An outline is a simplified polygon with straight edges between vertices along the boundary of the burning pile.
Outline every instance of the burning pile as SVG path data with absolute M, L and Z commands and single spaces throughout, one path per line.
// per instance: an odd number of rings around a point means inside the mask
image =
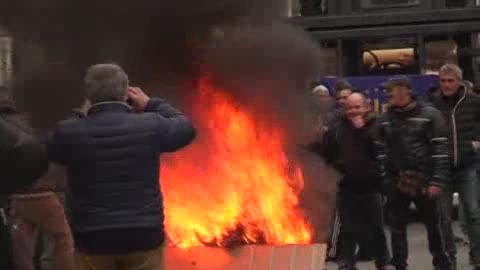
M 165 204 L 167 233 L 170 239 L 178 246 L 184 248 L 203 245 L 228 246 L 243 244 L 302 244 L 311 242 L 312 236 L 310 227 L 302 216 L 298 209 L 299 200 L 298 195 L 303 188 L 303 176 L 301 168 L 288 160 L 284 150 L 285 136 L 284 131 L 270 124 L 261 122 L 245 107 L 235 102 L 228 92 L 214 87 L 211 77 L 206 76 L 199 81 L 192 113 L 193 118 L 198 130 L 198 137 L 194 144 L 181 152 L 163 159 L 161 175 Z

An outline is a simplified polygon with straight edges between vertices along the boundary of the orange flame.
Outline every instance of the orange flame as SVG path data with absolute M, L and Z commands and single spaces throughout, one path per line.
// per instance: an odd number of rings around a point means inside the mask
M 198 94 L 192 114 L 198 130 L 196 142 L 180 153 L 164 158 L 161 171 L 162 187 L 165 201 L 166 221 L 166 228 L 169 238 L 180 247 L 184 248 L 209 244 L 224 246 L 233 233 L 243 243 L 294 244 L 302 244 L 311 242 L 311 229 L 298 210 L 298 193 L 303 187 L 303 176 L 300 168 L 290 163 L 283 149 L 284 136 L 279 128 L 262 126 L 254 121 L 254 117 L 244 108 L 235 104 L 232 98 L 223 89 L 215 89 L 209 77 L 203 77 L 198 84 Z

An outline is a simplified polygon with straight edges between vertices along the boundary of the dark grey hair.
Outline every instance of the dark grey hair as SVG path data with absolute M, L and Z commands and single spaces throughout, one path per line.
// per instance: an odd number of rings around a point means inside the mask
M 115 64 L 98 64 L 92 66 L 88 69 L 84 80 L 86 87 L 86 94 L 91 103 L 93 104 L 101 102 L 116 101 L 125 101 L 127 96 L 129 83 L 128 76 L 120 66 Z
M 448 74 L 456 76 L 458 80 L 463 80 L 463 72 L 461 68 L 458 65 L 454 64 L 446 64 L 440 68 L 439 74 L 440 76 L 443 75 Z

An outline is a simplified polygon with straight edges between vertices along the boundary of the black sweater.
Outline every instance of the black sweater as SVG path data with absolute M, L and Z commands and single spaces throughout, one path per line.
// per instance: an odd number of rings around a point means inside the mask
M 322 151 L 327 161 L 343 174 L 343 178 L 340 184 L 340 188 L 349 191 L 359 193 L 366 193 L 379 192 L 382 185 L 382 179 L 379 161 L 376 158 L 375 136 L 377 128 L 376 119 L 372 117 L 367 121 L 367 125 L 362 128 L 355 128 L 348 119 L 343 118 L 333 125 L 333 127 L 327 132 Z

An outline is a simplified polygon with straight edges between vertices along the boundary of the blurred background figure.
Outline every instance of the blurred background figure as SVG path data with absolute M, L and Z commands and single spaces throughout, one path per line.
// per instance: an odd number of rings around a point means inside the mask
M 323 142 L 323 137 L 328 128 L 328 123 L 330 115 L 334 107 L 334 100 L 330 95 L 329 91 L 327 87 L 323 85 L 318 85 L 313 89 L 312 93 L 312 97 L 314 108 L 315 121 L 314 124 L 315 140 L 319 142 Z
M 36 251 L 37 243 L 40 238 L 39 232 L 43 233 L 50 239 L 52 246 L 51 267 L 46 269 L 63 269 L 68 270 L 74 268 L 74 257 L 73 240 L 68 222 L 67 222 L 63 205 L 57 195 L 60 189 L 62 194 L 66 188 L 66 178 L 63 172 L 59 167 L 52 164 L 50 165 L 46 174 L 41 177 L 32 185 L 16 190 L 14 194 L 10 196 L 10 218 L 11 232 L 13 251 L 13 257 L 16 270 L 35 270 L 35 265 L 34 260 Z M 5 108 L 9 107 L 13 110 L 15 108 L 11 97 L 5 93 L 0 93 Z M 25 117 L 22 121 L 25 129 L 30 127 Z M 46 143 L 46 137 L 45 133 L 41 142 Z M 40 132 L 35 132 L 38 136 Z
M 32 185 L 48 171 L 48 162 L 44 146 L 40 142 L 32 136 L 33 132 L 29 126 L 26 118 L 17 112 L 10 95 L 9 89 L 5 87 L 0 87 L 0 158 L 2 166 L 0 173 L 0 178 L 3 179 L 0 195 L 0 250 L 1 254 L 0 259 L 0 269 L 15 269 L 14 262 L 15 258 L 12 245 L 10 232 L 8 226 L 13 222 L 9 221 L 8 208 L 15 208 L 15 205 L 9 205 L 9 200 L 11 195 L 19 191 Z

